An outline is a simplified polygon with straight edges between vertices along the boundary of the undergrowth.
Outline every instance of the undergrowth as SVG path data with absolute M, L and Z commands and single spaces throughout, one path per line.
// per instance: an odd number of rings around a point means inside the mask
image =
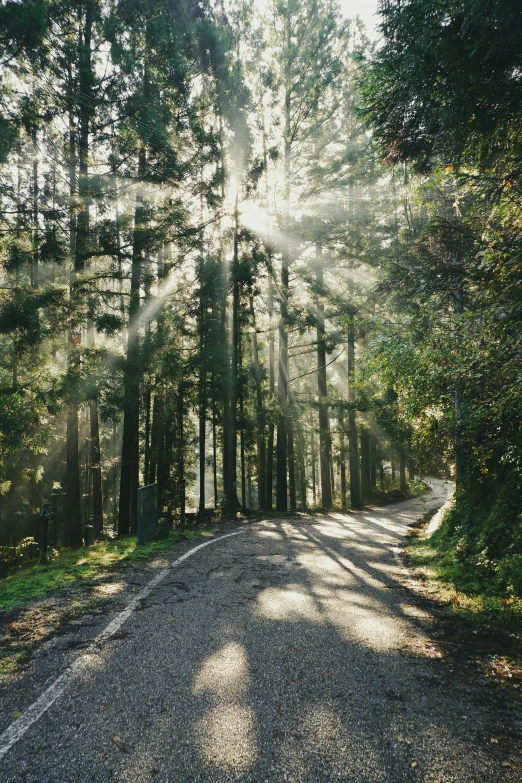
M 419 577 L 431 583 L 456 614 L 475 625 L 500 629 L 520 638 L 522 634 L 522 536 L 521 516 L 517 507 L 517 497 L 512 495 L 509 487 L 503 487 L 494 498 L 480 504 L 470 494 L 460 493 L 456 501 L 450 503 L 439 527 L 429 536 L 425 532 L 416 537 L 411 538 L 405 552 L 407 564 L 414 569 Z

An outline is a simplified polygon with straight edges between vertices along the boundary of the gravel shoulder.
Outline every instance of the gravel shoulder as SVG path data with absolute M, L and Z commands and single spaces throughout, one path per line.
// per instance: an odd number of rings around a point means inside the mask
M 289 781 L 312 783 L 337 780 L 360 782 L 491 783 L 521 780 L 519 704 L 502 704 L 495 691 L 456 672 L 430 632 L 433 618 L 408 590 L 408 578 L 395 552 L 409 525 L 430 509 L 441 505 L 452 487 L 433 480 L 431 494 L 382 509 L 269 519 L 245 526 L 244 533 L 204 549 L 171 571 L 122 626 L 121 632 L 92 653 L 66 691 L 0 762 L 0 780 L 9 783 L 117 781 L 179 783 L 191 781 Z M 73 630 L 50 641 L 33 660 L 25 675 L 2 692 L 0 731 L 29 706 L 138 589 L 174 557 L 167 554 L 135 572 L 135 585 L 128 583 L 111 605 L 109 614 L 84 616 Z

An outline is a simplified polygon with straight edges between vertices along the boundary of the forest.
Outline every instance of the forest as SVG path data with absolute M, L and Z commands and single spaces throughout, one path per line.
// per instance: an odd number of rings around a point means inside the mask
M 136 533 L 137 487 L 158 483 L 160 516 L 177 527 L 218 514 L 349 509 L 415 492 L 424 475 L 454 479 L 457 493 L 437 541 L 449 560 L 460 562 L 469 583 L 507 597 L 522 596 L 522 406 L 522 8 L 517 0 L 381 0 L 378 42 L 369 37 L 361 20 L 330 0 L 5 0 L 0 5 L 0 576 L 29 555 L 38 556 L 44 502 L 53 510 L 49 545 L 55 549 L 88 545 L 101 538 Z

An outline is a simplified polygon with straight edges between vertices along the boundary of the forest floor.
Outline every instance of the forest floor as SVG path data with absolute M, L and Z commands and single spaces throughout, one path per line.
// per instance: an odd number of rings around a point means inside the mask
M 383 783 L 518 783 L 522 773 L 522 707 L 517 689 L 506 686 L 501 672 L 483 670 L 472 648 L 451 637 L 451 617 L 444 606 L 422 591 L 400 560 L 399 548 L 412 524 L 445 501 L 452 485 L 432 480 L 433 493 L 394 505 L 351 513 L 291 515 L 223 523 L 219 531 L 232 537 L 202 539 L 207 546 L 180 563 L 179 556 L 195 548 L 188 541 L 115 573 L 100 604 L 65 624 L 59 634 L 50 636 L 24 669 L 0 690 L 0 778 L 8 783 L 117 781 L 179 783 L 198 781 L 265 781 Z

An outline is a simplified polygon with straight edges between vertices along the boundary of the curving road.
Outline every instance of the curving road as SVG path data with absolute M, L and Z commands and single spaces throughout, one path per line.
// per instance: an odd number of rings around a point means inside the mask
M 217 781 L 317 783 L 321 781 L 457 783 L 492 783 L 519 778 L 510 767 L 501 768 L 487 749 L 494 720 L 473 689 L 449 676 L 436 648 L 429 640 L 425 619 L 404 586 L 401 566 L 392 550 L 409 525 L 428 509 L 441 505 L 452 487 L 436 480 L 428 497 L 358 514 L 333 514 L 258 521 L 239 534 L 202 549 L 170 571 L 144 599 L 135 602 L 135 609 L 113 638 L 84 654 L 82 666 L 72 673 L 62 693 L 0 759 L 0 781 L 16 783 L 78 783 L 115 781 L 128 783 Z M 27 676 L 24 711 L 78 652 L 67 652 L 59 645 L 44 651 Z M 99 633 L 100 618 L 90 618 L 76 632 L 82 642 Z M 126 591 L 139 590 L 165 563 L 157 561 Z M 10 724 L 4 712 L 2 730 Z

